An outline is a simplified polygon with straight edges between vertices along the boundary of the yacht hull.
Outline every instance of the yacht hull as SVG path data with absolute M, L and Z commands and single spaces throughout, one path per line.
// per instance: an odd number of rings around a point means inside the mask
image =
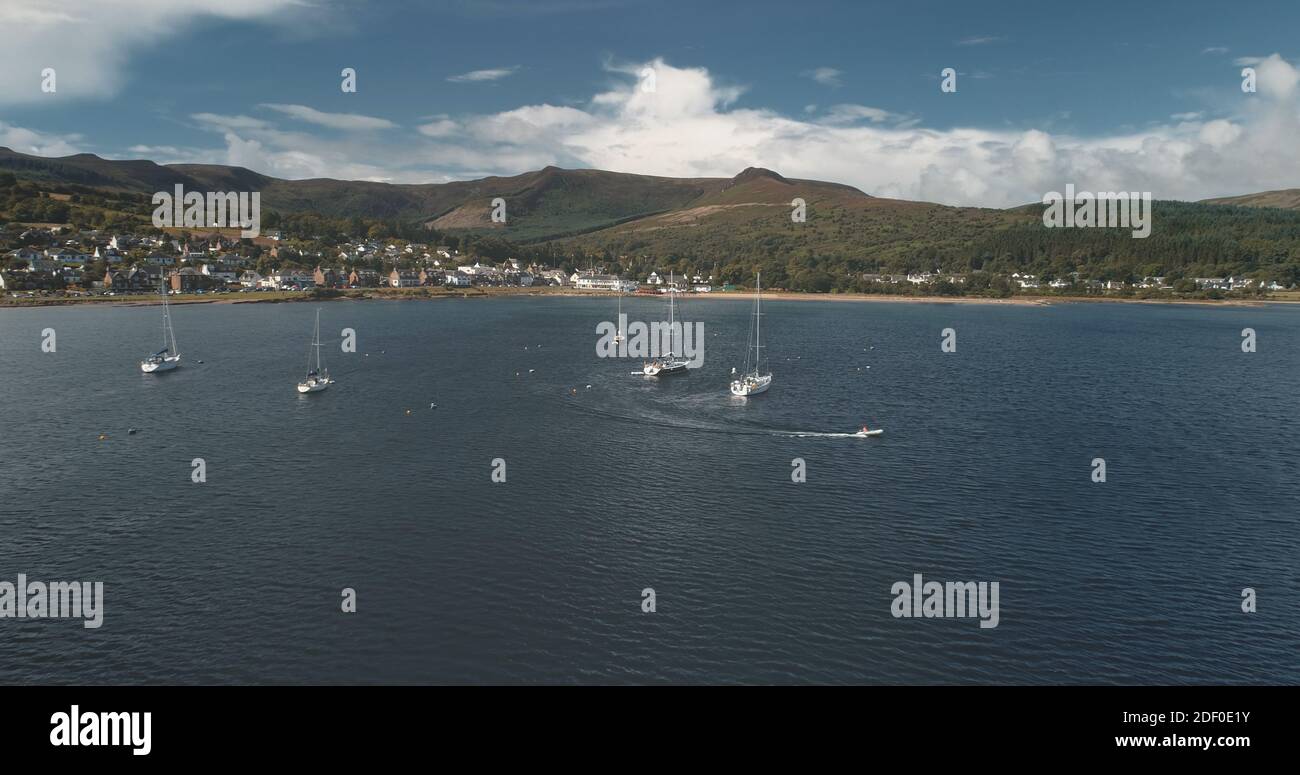
M 147 373 L 156 373 L 170 371 L 179 367 L 180 363 L 180 356 L 166 358 L 160 361 L 142 361 L 140 365 L 142 372 Z
M 688 370 L 687 364 L 683 363 L 673 363 L 663 364 L 655 363 L 649 364 L 643 367 L 643 373 L 647 376 L 667 376 L 677 374 L 686 374 Z
M 731 393 L 736 396 L 744 397 L 761 394 L 767 391 L 771 384 L 771 376 L 767 375 L 756 380 L 738 380 L 731 383 Z

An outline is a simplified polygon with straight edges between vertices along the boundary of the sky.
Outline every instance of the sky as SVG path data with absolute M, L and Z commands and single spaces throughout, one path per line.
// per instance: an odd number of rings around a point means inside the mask
M 729 177 L 752 165 L 790 176 L 846 183 L 878 196 L 993 207 L 1023 205 L 1072 183 L 1080 190 L 1149 191 L 1158 199 L 1196 199 L 1300 186 L 1300 2 L 1104 1 L 1083 2 L 902 2 L 571 0 L 0 0 L 0 145 L 48 157 L 91 152 L 107 158 L 238 165 L 285 179 L 324 177 L 417 183 L 517 174 L 549 165 L 684 177 Z M 1256 92 L 1242 91 L 1242 67 L 1256 69 Z M 344 67 L 356 70 L 356 92 L 342 91 Z M 956 91 L 941 91 L 943 69 L 956 71 Z M 43 90 L 45 67 L 54 69 L 54 91 Z

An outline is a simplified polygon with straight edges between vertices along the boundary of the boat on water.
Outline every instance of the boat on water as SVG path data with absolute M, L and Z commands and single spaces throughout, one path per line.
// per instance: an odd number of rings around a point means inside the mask
M 870 429 L 866 426 L 863 426 L 862 429 L 853 435 L 857 437 L 873 437 L 883 435 L 883 429 Z
M 662 356 L 643 363 L 642 373 L 646 376 L 656 377 L 677 374 L 686 374 L 690 362 L 678 356 L 671 350 Z M 669 299 L 669 324 L 670 338 L 675 334 L 675 297 L 677 293 L 671 273 L 668 293 Z
M 177 346 L 169 312 L 168 296 L 166 288 L 166 276 L 160 278 L 160 292 L 163 304 L 163 345 L 162 349 L 148 356 L 140 362 L 140 367 L 143 373 L 159 373 L 173 370 L 179 367 L 181 359 L 181 355 Z
M 746 397 L 763 393 L 770 388 L 772 381 L 772 373 L 766 367 L 762 355 L 763 346 L 761 342 L 761 273 L 756 274 L 756 292 L 753 317 L 750 333 L 750 341 L 753 345 L 753 369 L 750 371 L 750 349 L 747 344 L 745 367 L 741 377 L 731 382 L 730 391 L 735 396 Z M 732 373 L 736 374 L 734 367 Z
M 297 384 L 298 393 L 310 393 L 324 391 L 335 381 L 329 376 L 328 370 L 323 368 L 320 353 L 321 346 L 320 337 L 320 310 L 317 308 L 311 351 L 309 351 L 308 370 L 304 379 Z

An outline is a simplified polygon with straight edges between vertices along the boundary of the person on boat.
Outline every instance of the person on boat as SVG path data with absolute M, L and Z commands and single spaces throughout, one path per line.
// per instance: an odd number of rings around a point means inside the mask
M 866 425 L 862 426 L 861 431 L 863 433 L 868 433 L 870 432 L 868 427 Z

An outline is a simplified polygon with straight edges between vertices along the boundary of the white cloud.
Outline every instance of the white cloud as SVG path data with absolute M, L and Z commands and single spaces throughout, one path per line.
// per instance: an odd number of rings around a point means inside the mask
M 907 120 L 907 116 L 882 109 L 854 104 L 837 104 L 828 108 L 821 122 L 834 125 L 845 125 L 865 121 L 872 123 L 896 123 Z
M 706 69 L 673 67 L 660 61 L 620 68 L 626 82 L 594 96 L 585 110 L 539 105 L 498 114 L 458 118 L 459 131 L 439 134 L 436 153 L 411 151 L 453 176 L 457 165 L 510 174 L 549 163 L 670 176 L 729 176 L 750 165 L 768 166 L 788 176 L 845 182 L 877 195 L 957 204 L 1005 207 L 1039 200 L 1043 193 L 1072 182 L 1082 189 L 1151 191 L 1158 197 L 1186 199 L 1293 186 L 1300 180 L 1300 152 L 1290 140 L 1300 128 L 1300 81 L 1294 67 L 1275 55 L 1259 60 L 1259 95 L 1242 95 L 1214 112 L 1229 117 L 1209 121 L 1200 115 L 1188 115 L 1138 131 L 1082 136 L 1031 129 L 977 128 L 929 129 L 890 111 L 858 105 L 836 106 L 817 118 L 792 118 L 764 108 L 733 108 L 740 89 L 719 85 Z M 647 65 L 656 69 L 656 91 L 641 90 L 635 73 Z
M 78 153 L 82 137 L 76 134 L 66 135 L 55 135 L 15 126 L 0 120 L 0 146 L 7 147 L 17 152 L 50 157 L 65 156 Z
M 210 113 L 197 113 L 190 116 L 206 128 L 218 127 L 222 129 L 237 130 L 264 130 L 269 129 L 273 126 L 264 120 L 242 115 L 225 115 Z
M 1206 54 L 1220 55 L 1228 53 L 1229 49 L 1225 47 L 1217 46 L 1211 46 L 1203 49 L 1201 53 Z
M 490 114 L 431 115 L 414 131 L 315 135 L 307 131 L 287 131 L 272 121 L 242 115 L 194 114 L 192 120 L 221 139 L 220 147 L 190 153 L 188 160 L 242 165 L 270 175 L 292 178 L 324 177 L 416 183 L 518 173 L 552 164 L 655 175 L 730 177 L 748 166 L 765 166 L 787 176 L 847 183 L 874 195 L 965 205 L 1004 207 L 1038 201 L 1044 193 L 1073 182 L 1080 190 L 1151 191 L 1158 198 L 1191 199 L 1293 187 L 1300 183 L 1300 72 L 1277 54 L 1257 60 L 1258 94 L 1246 95 L 1235 89 L 1202 111 L 1178 114 L 1143 129 L 1084 136 L 1053 131 L 1049 123 L 1030 129 L 961 127 L 940 130 L 923 127 L 917 118 L 863 105 L 842 104 L 791 116 L 760 107 L 736 107 L 742 88 L 724 83 L 704 68 L 674 67 L 660 60 L 611 68 L 614 83 L 578 107 L 536 103 Z M 71 153 L 76 139 L 43 136 L 0 124 L 0 139 L 23 131 L 22 142 L 0 140 L 21 150 L 43 147 Z M 644 91 L 638 73 L 648 66 L 656 72 L 654 92 Z
M 486 69 L 476 70 L 461 74 L 450 76 L 445 80 L 451 82 L 459 83 L 468 82 L 481 82 L 498 80 L 512 75 L 518 68 L 518 65 L 504 68 Z
M 999 36 L 989 36 L 974 36 L 965 38 L 956 42 L 956 45 L 963 46 L 969 46 L 986 45 L 1004 41 L 1006 38 Z
M 461 125 L 445 116 L 440 116 L 429 122 L 418 126 L 417 130 L 422 134 L 429 137 L 448 137 L 454 135 L 462 130 Z
M 303 4 L 298 0 L 189 0 L 184 3 L 164 0 L 5 0 L 0 5 L 0 28 L 6 31 L 4 43 L 0 48 L 0 105 L 85 98 L 109 99 L 122 87 L 128 56 L 144 47 L 159 47 L 176 38 L 177 29 L 207 18 L 259 21 L 269 20 Z M 51 95 L 41 91 L 41 70 L 48 67 L 55 68 L 57 91 Z
M 841 70 L 829 67 L 819 67 L 814 69 L 803 71 L 800 75 L 810 78 L 820 84 L 832 87 L 838 87 L 842 84 L 840 78 L 843 74 Z
M 394 128 L 398 125 L 388 120 L 364 115 L 347 113 L 331 113 L 323 112 L 307 106 L 294 104 L 263 103 L 262 106 L 300 120 L 330 128 L 351 131 L 360 131 Z
M 1260 60 L 1255 66 L 1257 77 L 1257 88 L 1259 93 L 1280 101 L 1293 101 L 1297 85 L 1300 81 L 1300 74 L 1293 65 L 1283 59 L 1276 53 Z
M 191 153 L 183 161 L 241 166 L 272 176 L 294 179 L 325 177 L 392 182 L 407 180 L 400 175 L 403 144 L 383 145 L 368 134 L 326 138 L 303 132 L 281 130 L 273 124 L 244 116 L 201 113 L 191 116 L 200 128 L 221 135 L 224 147 Z

